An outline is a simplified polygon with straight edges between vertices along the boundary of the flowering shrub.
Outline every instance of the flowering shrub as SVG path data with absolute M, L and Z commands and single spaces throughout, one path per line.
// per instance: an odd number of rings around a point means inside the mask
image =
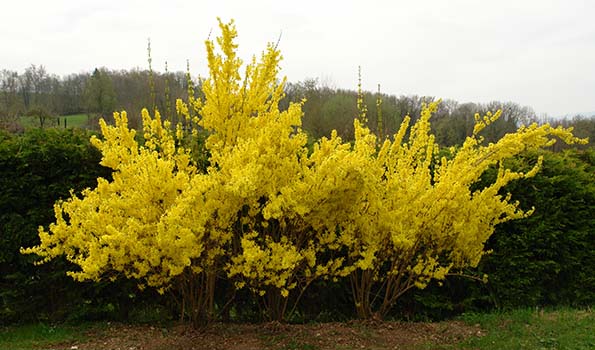
M 506 136 L 496 144 L 483 145 L 480 136 L 470 137 L 451 159 L 436 159 L 438 148 L 431 133 L 429 120 L 438 103 L 425 105 L 420 120 L 410 128 L 408 117 L 393 138 L 380 143 L 366 125 L 364 112 L 354 121 L 355 144 L 344 143 L 335 132 L 317 142 L 310 153 L 306 146 L 307 136 L 301 129 L 301 103 L 290 104 L 287 110 L 278 110 L 285 80 L 277 81 L 280 52 L 270 44 L 257 62 L 255 57 L 241 74 L 242 61 L 236 56 L 235 26 L 219 22 L 222 34 L 217 40 L 220 52 L 212 41 L 206 42 L 210 76 L 202 82 L 202 100 L 190 95 L 187 103 L 178 99 L 176 109 L 184 123 L 174 127 L 155 111 L 153 118 L 143 110 L 144 142 L 135 141 L 135 131 L 128 128 L 125 112 L 115 115 L 115 126 L 100 123 L 104 140 L 91 140 L 102 153 L 102 165 L 113 168 L 113 180 L 99 179 L 96 187 L 55 205 L 56 222 L 40 232 L 41 245 L 22 250 L 40 255 L 46 261 L 63 255 L 81 269 L 68 273 L 77 280 L 125 277 L 139 280 L 140 285 L 181 294 L 183 310 L 197 323 L 214 317 L 215 280 L 223 276 L 233 281 L 238 289 L 246 287 L 263 297 L 268 315 L 275 320 L 285 317 L 289 300 L 295 304 L 306 287 L 316 278 L 335 279 L 349 275 L 359 316 L 384 315 L 404 292 L 415 286 L 422 288 L 432 279 L 443 279 L 447 274 L 467 266 L 476 266 L 484 252 L 483 247 L 497 223 L 527 216 L 510 197 L 501 197 L 499 190 L 512 180 L 534 176 L 540 164 L 525 173 L 511 171 L 501 166 L 495 183 L 473 193 L 470 188 L 487 168 L 523 151 L 553 144 L 554 136 L 570 143 L 579 141 L 566 129 L 532 125 Z M 185 141 L 201 129 L 206 130 L 209 167 L 200 172 Z M 498 113 L 477 119 L 474 135 L 499 117 Z M 380 303 L 370 298 L 380 294 Z

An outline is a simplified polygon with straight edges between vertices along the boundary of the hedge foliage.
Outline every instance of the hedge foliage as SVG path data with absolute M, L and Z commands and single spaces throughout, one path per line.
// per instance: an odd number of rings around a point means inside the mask
M 535 213 L 530 217 L 520 221 L 503 223 L 489 242 L 488 248 L 493 249 L 493 253 L 485 258 L 481 266 L 482 271 L 492 276 L 488 287 L 495 306 L 507 308 L 530 305 L 534 306 L 563 304 L 570 305 L 592 305 L 595 300 L 595 148 L 584 152 L 568 151 L 561 153 L 545 153 L 543 170 L 534 178 L 520 181 L 509 185 L 508 190 L 527 207 L 535 206 Z M 515 160 L 515 168 L 527 169 L 536 157 L 533 153 Z
M 469 273 L 490 275 L 487 284 L 454 276 L 447 279 L 442 287 L 432 284 L 424 290 L 413 291 L 402 299 L 393 315 L 400 318 L 442 318 L 465 311 L 528 306 L 562 305 L 589 306 L 595 303 L 595 277 L 592 272 L 595 264 L 595 149 L 584 151 L 569 150 L 562 153 L 543 152 L 543 168 L 535 177 L 509 184 L 502 192 L 509 192 L 527 208 L 536 207 L 535 213 L 529 218 L 500 224 L 486 246 L 494 251 L 483 258 L 477 270 Z M 71 189 L 77 192 L 87 187 L 96 186 L 96 177 L 109 177 L 110 172 L 99 165 L 100 153 L 89 144 L 90 133 L 78 130 L 32 130 L 22 135 L 0 134 L 0 282 L 0 321 L 5 322 L 50 319 L 126 318 L 131 310 L 145 308 L 165 311 L 169 306 L 149 292 L 139 292 L 132 281 L 122 280 L 115 283 L 81 283 L 72 281 L 64 272 L 74 268 L 61 259 L 40 267 L 32 265 L 34 257 L 19 254 L 19 247 L 38 244 L 37 228 L 53 221 L 53 203 L 60 198 L 67 198 Z M 304 295 L 295 320 L 319 319 L 324 320 L 344 319 L 354 317 L 348 279 L 334 283 L 326 280 L 315 283 Z M 261 315 L 249 293 L 238 293 L 228 318 L 257 320 Z M 539 154 L 531 153 L 516 158 L 508 165 L 519 170 L 531 169 Z M 482 180 L 487 184 L 496 176 L 495 171 L 486 173 Z M 218 295 L 219 302 L 227 301 L 228 295 Z M 227 286 L 230 295 L 234 292 Z
M 0 133 L 0 322 L 36 320 L 40 319 L 91 318 L 110 316 L 119 317 L 118 313 L 128 313 L 132 300 L 139 296 L 134 284 L 124 281 L 111 285 L 104 283 L 92 283 L 80 284 L 65 275 L 65 271 L 73 268 L 63 260 L 57 260 L 47 265 L 35 267 L 32 263 L 35 257 L 19 254 L 19 248 L 39 243 L 38 226 L 47 227 L 54 219 L 53 205 L 57 200 L 70 197 L 70 189 L 76 193 L 85 188 L 96 186 L 98 177 L 110 178 L 111 171 L 99 165 L 100 153 L 88 143 L 91 134 L 83 130 L 33 129 L 21 135 Z
M 485 256 L 474 273 L 479 275 L 487 274 L 489 281 L 485 284 L 460 277 L 450 277 L 441 288 L 434 285 L 422 291 L 416 291 L 403 300 L 399 311 L 407 315 L 424 315 L 431 318 L 441 318 L 466 311 L 498 308 L 533 307 L 566 305 L 571 306 L 591 306 L 595 304 L 595 216 L 595 148 L 583 151 L 569 150 L 560 153 L 546 152 L 525 154 L 512 160 L 508 165 L 515 169 L 526 170 L 532 168 L 539 154 L 544 156 L 542 169 L 535 177 L 514 182 L 505 187 L 501 193 L 512 192 L 513 198 L 520 201 L 524 209 L 535 208 L 535 212 L 528 218 L 500 224 L 485 247 L 493 252 Z M 479 187 L 495 179 L 496 169 L 486 172 Z

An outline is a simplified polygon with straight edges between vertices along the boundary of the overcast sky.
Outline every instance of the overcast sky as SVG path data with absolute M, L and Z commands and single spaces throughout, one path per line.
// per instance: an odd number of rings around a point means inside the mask
M 386 94 L 425 95 L 466 102 L 511 101 L 530 106 L 540 115 L 556 116 L 570 113 L 595 111 L 595 0 L 524 0 L 360 1 L 331 1 L 317 0 L 281 1 L 245 0 L 227 1 L 169 0 L 165 1 L 61 0 L 0 0 L 0 68 L 22 71 L 31 64 L 44 65 L 48 72 L 60 75 L 92 70 L 95 66 L 113 69 L 147 68 L 147 39 L 151 38 L 154 69 L 162 71 L 167 59 L 170 71 L 185 70 L 188 58 L 193 75 L 206 75 L 204 41 L 212 30 L 214 35 L 218 34 L 216 16 L 224 20 L 235 19 L 239 34 L 240 54 L 245 61 L 265 48 L 267 42 L 276 42 L 281 32 L 282 72 L 292 83 L 313 77 L 333 87 L 353 89 L 357 88 L 357 66 L 362 67 L 364 89 L 375 91 L 378 83 Z

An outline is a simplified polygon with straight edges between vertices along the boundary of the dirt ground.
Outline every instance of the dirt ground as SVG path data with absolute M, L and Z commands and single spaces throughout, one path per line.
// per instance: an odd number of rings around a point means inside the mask
M 53 349 L 88 350 L 168 350 L 172 349 L 189 350 L 223 349 L 228 350 L 286 349 L 303 350 L 394 349 L 431 349 L 433 345 L 442 345 L 458 343 L 472 336 L 483 336 L 483 331 L 477 326 L 470 326 L 458 321 L 452 321 L 437 323 L 369 322 L 359 322 L 297 325 L 290 325 L 274 323 L 258 324 L 226 324 L 218 323 L 201 330 L 195 330 L 187 326 L 179 326 L 168 328 L 144 325 L 109 324 L 105 329 L 89 331 L 87 342 L 62 344 Z

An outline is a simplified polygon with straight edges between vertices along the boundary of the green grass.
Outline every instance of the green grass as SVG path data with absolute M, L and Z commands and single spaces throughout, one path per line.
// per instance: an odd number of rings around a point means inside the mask
M 465 322 L 472 325 L 478 324 L 487 332 L 485 336 L 472 338 L 453 348 L 460 349 L 475 349 L 488 350 L 505 349 L 509 350 L 522 349 L 551 350 L 549 349 L 586 350 L 595 349 L 595 313 L 591 310 L 580 310 L 564 309 L 547 311 L 531 309 L 533 310 L 519 310 L 503 313 L 481 314 L 469 314 L 462 317 Z
M 88 120 L 88 118 L 87 114 L 73 114 L 75 115 L 62 116 L 58 117 L 60 118 L 61 125 L 64 126 L 64 118 L 66 118 L 66 123 L 67 127 L 76 127 L 80 128 L 85 127 Z
M 313 344 L 307 343 L 294 339 L 292 339 L 290 335 L 284 334 L 279 335 L 263 336 L 259 338 L 264 342 L 265 349 L 286 350 L 317 350 L 320 348 Z
M 57 127 L 57 118 L 59 118 L 61 128 L 64 128 L 64 120 L 66 120 L 66 127 L 83 128 L 87 127 L 88 118 L 87 114 L 76 114 L 72 115 L 68 115 L 49 118 L 45 123 L 47 124 L 43 127 Z M 41 126 L 38 117 L 26 116 L 22 116 L 20 119 L 22 125 L 26 128 L 35 128 Z
M 49 325 L 42 323 L 37 324 L 14 326 L 0 328 L 0 350 L 13 350 L 44 349 L 50 349 L 53 345 L 69 343 L 76 341 L 80 341 L 86 338 L 84 334 L 91 326 L 83 324 L 75 326 L 63 325 Z

